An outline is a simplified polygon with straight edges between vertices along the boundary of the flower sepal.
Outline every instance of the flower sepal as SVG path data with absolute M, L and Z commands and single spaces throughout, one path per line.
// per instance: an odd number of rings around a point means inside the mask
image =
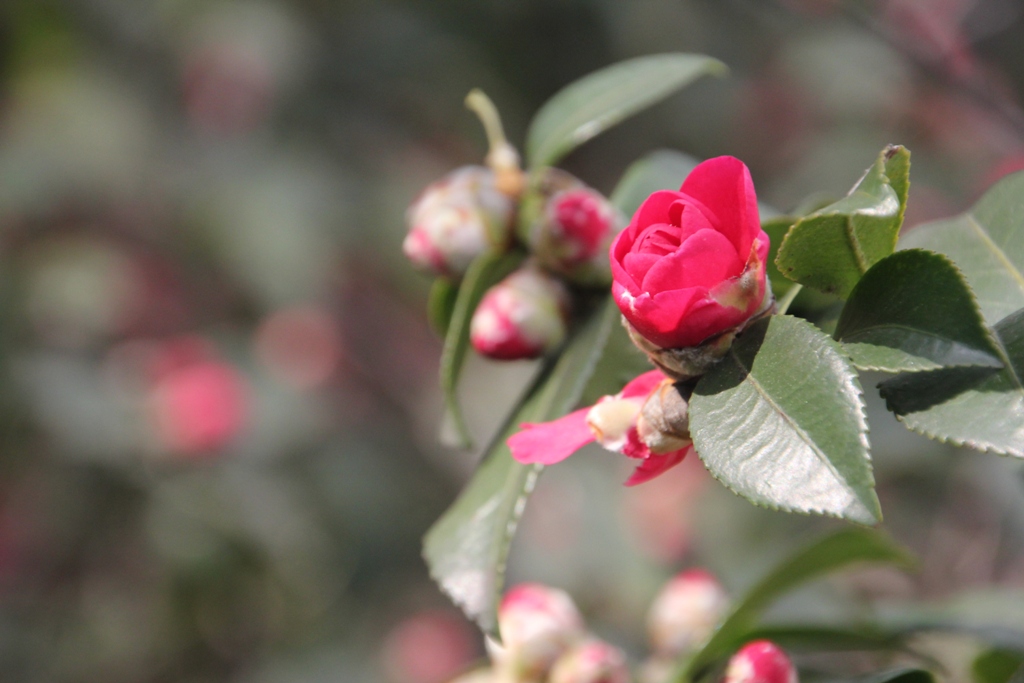
M 761 307 L 748 319 L 707 339 L 695 346 L 675 348 L 661 348 L 639 333 L 624 316 L 621 320 L 633 344 L 646 354 L 650 361 L 669 377 L 678 382 L 685 382 L 698 378 L 706 373 L 726 355 L 737 336 L 753 323 L 775 312 L 775 300 L 770 288 L 766 288 Z

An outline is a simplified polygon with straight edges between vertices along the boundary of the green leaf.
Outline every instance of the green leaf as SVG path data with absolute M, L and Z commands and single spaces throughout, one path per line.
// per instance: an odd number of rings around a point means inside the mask
M 471 446 L 471 438 L 458 402 L 457 391 L 458 380 L 470 345 L 470 324 L 473 314 L 487 290 L 515 270 L 525 258 L 525 253 L 518 251 L 501 252 L 490 252 L 482 255 L 473 261 L 466 273 L 456 296 L 446 333 L 440 363 L 440 381 L 447 411 L 451 416 L 462 447 Z
M 933 674 L 926 670 L 913 668 L 900 668 L 851 679 L 857 683 L 935 683 L 935 678 Z
M 489 446 L 479 467 L 459 497 L 427 533 L 424 540 L 424 555 L 433 577 L 454 602 L 487 633 L 497 635 L 496 611 L 503 585 L 507 555 L 516 526 L 542 466 L 524 465 L 513 460 L 504 440 L 517 430 L 520 423 L 552 420 L 565 414 L 575 407 L 593 372 L 618 311 L 610 296 L 572 340 L 559 358 L 548 362 L 523 400 Z
M 445 336 L 450 324 L 459 290 L 457 284 L 446 278 L 438 278 L 433 282 L 430 292 L 428 302 L 428 318 L 432 326 L 439 335 Z
M 799 220 L 788 233 L 780 248 L 776 262 L 781 272 L 790 279 L 810 287 L 845 298 L 864 273 L 874 264 L 894 252 L 903 218 L 909 181 L 909 151 L 899 145 L 887 147 L 846 197 Z
M 697 451 L 711 473 L 731 490 L 756 504 L 776 509 L 834 516 L 869 525 L 879 523 L 882 514 L 874 488 L 862 395 L 856 374 L 837 343 L 805 320 L 777 315 L 756 322 L 739 337 L 723 360 L 699 381 L 690 400 L 690 431 Z
M 900 241 L 900 248 L 924 248 L 943 253 L 952 259 L 962 271 L 976 296 L 985 319 L 992 324 L 1024 306 L 1024 173 L 1016 173 L 1003 179 L 994 186 L 967 212 L 955 217 L 917 226 L 908 232 Z
M 975 683 L 1008 683 L 1014 675 L 1024 668 L 1024 657 L 1018 652 L 997 648 L 992 648 L 981 652 L 974 660 L 971 667 L 972 678 Z
M 812 652 L 853 650 L 860 651 L 878 650 L 885 651 L 907 651 L 903 636 L 867 625 L 841 626 L 810 624 L 771 624 L 754 628 L 743 636 L 746 641 L 768 639 L 787 651 L 808 651 Z
M 914 559 L 880 532 L 864 529 L 846 529 L 822 539 L 800 550 L 779 565 L 746 593 L 735 605 L 729 614 L 703 648 L 684 663 L 675 676 L 676 681 L 695 681 L 695 674 L 716 661 L 728 655 L 749 639 L 760 616 L 778 598 L 807 582 L 859 562 L 889 563 L 904 567 L 913 566 Z
M 981 367 L 947 368 L 920 373 L 903 374 L 882 383 L 879 388 L 888 408 L 910 429 L 934 439 L 980 450 L 1024 458 L 1024 308 L 997 323 L 994 329 L 999 356 L 1005 367 L 1001 369 Z
M 526 139 L 526 157 L 531 169 L 552 165 L 575 148 L 625 119 L 662 100 L 705 74 L 724 75 L 728 69 L 719 61 L 703 55 L 675 53 L 645 56 L 624 61 L 590 74 L 560 90 L 538 111 L 529 128 Z
M 761 227 L 769 237 L 770 243 L 767 268 L 768 277 L 774 294 L 777 299 L 782 297 L 795 283 L 783 276 L 776 263 L 778 252 L 787 232 L 800 219 L 794 216 L 778 216 L 762 221 Z
M 683 181 L 700 162 L 696 157 L 672 150 L 656 150 L 639 159 L 629 166 L 610 197 L 610 201 L 626 216 L 631 216 L 648 196 L 656 191 L 665 189 L 678 190 Z
M 937 253 L 917 249 L 898 252 L 880 261 L 869 270 L 855 287 L 841 314 L 834 334 L 859 369 L 891 372 L 932 370 L 948 366 L 981 366 L 1002 368 L 999 353 L 966 281 L 951 261 Z

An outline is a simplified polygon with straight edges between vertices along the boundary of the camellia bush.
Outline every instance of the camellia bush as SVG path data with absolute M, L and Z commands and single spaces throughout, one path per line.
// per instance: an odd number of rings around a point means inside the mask
M 676 151 L 656 151 L 630 166 L 608 199 L 554 165 L 575 147 L 701 77 L 726 73 L 722 63 L 701 55 L 669 54 L 632 59 L 590 75 L 558 92 L 536 115 L 527 133 L 523 158 L 505 138 L 494 104 L 475 90 L 466 101 L 484 123 L 491 146 L 484 165 L 460 168 L 428 187 L 410 208 L 405 251 L 412 263 L 435 277 L 430 299 L 430 319 L 444 338 L 440 382 L 450 416 L 466 445 L 470 442 L 455 391 L 469 349 L 495 360 L 541 358 L 536 376 L 488 448 L 470 483 L 425 538 L 425 557 L 439 585 L 490 638 L 492 666 L 474 674 L 474 680 L 531 681 L 791 681 L 797 675 L 784 650 L 857 649 L 914 653 L 907 639 L 924 630 L 967 630 L 1003 648 L 974 668 L 986 683 L 1024 677 L 1024 642 L 1010 648 L 991 630 L 936 616 L 825 627 L 762 625 L 759 617 L 776 598 L 806 581 L 861 561 L 908 566 L 914 561 L 880 530 L 884 514 L 874 488 L 869 430 L 860 372 L 887 373 L 877 388 L 890 410 L 910 431 L 989 454 L 1024 457 L 1024 172 L 1005 177 L 963 215 L 919 226 L 900 238 L 910 183 L 911 151 L 895 143 L 884 148 L 843 199 L 786 216 L 760 203 L 745 163 L 727 155 L 700 162 Z M 540 473 L 593 441 L 636 464 L 626 486 L 642 485 L 688 458 L 699 458 L 718 482 L 756 506 L 843 519 L 851 526 L 796 553 L 739 598 L 730 599 L 712 576 L 695 569 L 676 576 L 650 610 L 651 659 L 631 670 L 616 647 L 590 638 L 569 595 L 534 583 L 515 587 L 502 599 L 504 569 L 515 528 Z M 920 667 L 882 671 L 871 680 L 931 680 L 929 661 L 919 656 Z M 795 301 L 805 318 L 788 314 Z M 643 353 L 623 353 L 630 343 Z

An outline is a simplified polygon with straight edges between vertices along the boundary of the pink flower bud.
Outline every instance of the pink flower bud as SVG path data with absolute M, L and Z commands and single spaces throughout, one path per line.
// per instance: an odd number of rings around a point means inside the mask
M 535 358 L 557 347 L 565 338 L 570 297 L 563 283 L 536 268 L 527 267 L 513 273 L 488 291 L 474 313 L 470 327 L 470 338 L 475 349 L 482 355 L 499 360 L 511 360 Z
M 742 648 L 730 659 L 726 672 L 724 683 L 798 683 L 798 676 L 795 668 L 785 653 L 772 642 L 765 640 L 750 642 Z
M 584 636 L 583 620 L 569 595 L 563 591 L 538 584 L 528 583 L 518 585 L 509 590 L 499 606 L 498 623 L 502 641 L 500 645 L 489 642 L 492 659 L 503 677 L 515 681 L 534 680 L 544 675 L 561 655 Z
M 625 656 L 621 650 L 601 641 L 592 640 L 570 649 L 557 660 L 552 669 L 548 679 L 549 683 L 629 683 L 630 679 Z
M 680 573 L 668 582 L 653 602 L 648 615 L 648 632 L 653 649 L 657 655 L 674 657 L 694 651 L 705 643 L 723 617 L 728 606 L 728 596 L 713 575 L 704 570 L 693 569 Z
M 414 265 L 432 274 L 460 278 L 474 259 L 492 247 L 504 244 L 509 236 L 510 224 L 514 209 L 514 200 L 497 189 L 495 174 L 488 167 L 468 166 L 460 168 L 427 187 L 407 211 L 408 233 L 403 244 L 403 251 Z
M 539 217 L 532 222 L 527 231 L 527 242 L 544 266 L 579 282 L 590 284 L 607 284 L 612 279 L 607 253 L 612 238 L 621 228 L 625 222 L 605 198 L 590 188 L 579 186 L 559 191 L 549 198 Z

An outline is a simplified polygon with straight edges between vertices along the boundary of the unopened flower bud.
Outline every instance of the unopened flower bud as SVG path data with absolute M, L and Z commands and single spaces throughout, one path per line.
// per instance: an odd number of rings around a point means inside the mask
M 655 599 L 648 614 L 648 630 L 652 648 L 658 656 L 677 657 L 694 651 L 705 643 L 723 617 L 728 606 L 728 596 L 713 575 L 703 570 L 693 569 L 680 573 L 670 580 Z
M 630 677 L 624 652 L 602 641 L 592 640 L 581 644 L 565 652 L 555 663 L 548 678 L 548 683 L 630 683 Z
M 558 347 L 566 336 L 568 311 L 570 303 L 569 293 L 561 282 L 537 268 L 527 267 L 515 272 L 487 291 L 473 315 L 470 326 L 470 337 L 473 347 L 484 356 L 501 360 L 513 360 L 535 358 Z
M 564 180 L 556 185 L 571 185 L 544 197 L 542 206 L 534 217 L 526 216 L 525 239 L 544 266 L 582 284 L 608 284 L 611 280 L 611 272 L 607 252 L 612 239 L 626 222 L 602 195 L 572 179 L 572 183 Z
M 582 639 L 584 632 L 583 621 L 572 599 L 563 591 L 538 584 L 529 583 L 515 586 L 506 594 L 499 607 L 498 622 L 502 643 L 498 645 L 488 641 L 490 653 L 500 680 L 519 681 L 534 681 L 544 676 L 563 653 Z
M 637 422 L 637 429 L 639 437 L 647 446 L 653 454 L 662 454 L 686 448 L 692 444 L 689 432 L 688 413 L 688 403 L 673 380 L 667 379 L 662 382 L 649 396 L 641 409 Z
M 750 642 L 742 648 L 730 659 L 725 676 L 724 683 L 798 683 L 798 676 L 795 668 L 785 653 L 772 642 L 765 640 Z
M 432 274 L 460 278 L 475 258 L 491 248 L 506 243 L 510 234 L 510 225 L 514 210 L 514 200 L 498 189 L 495 173 L 489 167 L 467 166 L 456 170 L 426 188 L 407 211 L 408 233 L 403 244 L 403 251 L 414 265 Z

